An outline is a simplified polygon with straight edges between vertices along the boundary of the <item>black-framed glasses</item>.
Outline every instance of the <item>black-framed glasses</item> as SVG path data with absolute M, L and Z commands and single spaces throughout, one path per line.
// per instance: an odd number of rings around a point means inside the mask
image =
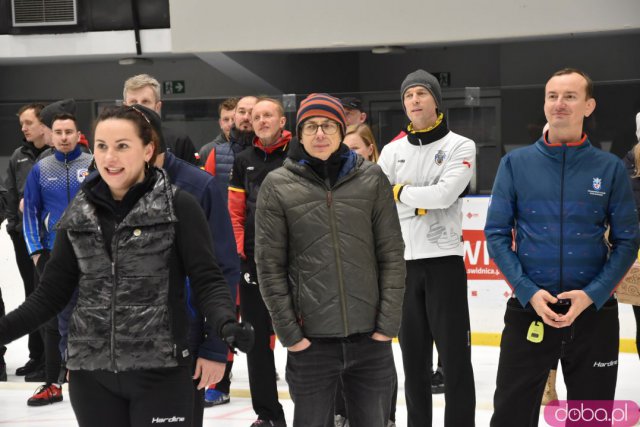
M 339 125 L 333 121 L 329 121 L 321 124 L 310 122 L 305 122 L 302 126 L 302 133 L 306 135 L 313 135 L 317 133 L 318 128 L 321 128 L 324 134 L 328 135 L 332 135 L 336 133 L 339 129 Z

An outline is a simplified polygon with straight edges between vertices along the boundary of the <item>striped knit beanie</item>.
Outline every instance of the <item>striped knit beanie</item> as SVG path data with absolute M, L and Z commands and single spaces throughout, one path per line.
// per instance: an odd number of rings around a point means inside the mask
M 314 117 L 323 117 L 337 122 L 340 126 L 343 137 L 346 132 L 346 121 L 344 109 L 339 99 L 324 93 L 314 93 L 302 100 L 297 113 L 297 123 L 298 135 L 300 134 L 299 130 L 303 122 L 308 119 Z

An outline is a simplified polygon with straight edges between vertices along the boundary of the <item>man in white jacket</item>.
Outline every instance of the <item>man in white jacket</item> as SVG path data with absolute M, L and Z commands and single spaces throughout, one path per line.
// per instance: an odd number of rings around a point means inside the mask
M 463 255 L 461 197 L 465 193 L 471 179 L 475 157 L 475 142 L 449 131 L 442 110 L 441 90 L 437 78 L 423 70 L 417 70 L 407 76 L 401 86 L 401 97 L 404 109 L 410 121 L 405 136 L 386 145 L 378 162 L 392 184 L 404 240 L 407 272 L 402 322 L 399 337 L 402 350 L 405 375 L 405 389 L 409 427 L 430 426 L 432 421 L 432 406 L 430 382 L 432 359 L 432 343 L 435 339 L 445 375 L 445 426 L 465 427 L 474 425 L 475 393 L 470 351 L 470 327 L 467 294 L 467 281 Z

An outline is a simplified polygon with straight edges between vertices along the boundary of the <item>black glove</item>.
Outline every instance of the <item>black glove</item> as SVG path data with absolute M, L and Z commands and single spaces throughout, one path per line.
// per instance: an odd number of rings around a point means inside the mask
M 254 329 L 250 323 L 246 322 L 240 323 L 236 321 L 230 321 L 223 325 L 221 332 L 223 340 L 232 348 L 236 348 L 244 353 L 248 353 L 253 348 L 255 335 Z

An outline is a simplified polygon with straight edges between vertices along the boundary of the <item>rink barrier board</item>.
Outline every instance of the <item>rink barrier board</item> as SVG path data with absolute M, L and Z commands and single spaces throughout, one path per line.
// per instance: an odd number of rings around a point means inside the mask
M 493 346 L 498 347 L 500 346 L 501 334 L 499 333 L 475 332 L 471 332 L 471 341 L 472 345 L 485 346 Z M 619 352 L 624 353 L 636 353 L 636 340 L 634 339 L 620 338 Z M 398 338 L 394 338 L 393 340 L 396 344 L 398 342 Z

